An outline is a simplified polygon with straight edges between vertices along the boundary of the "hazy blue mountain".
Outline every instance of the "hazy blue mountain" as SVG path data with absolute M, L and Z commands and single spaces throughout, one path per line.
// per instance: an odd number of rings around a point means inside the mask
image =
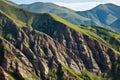
M 120 17 L 119 12 L 120 14 L 120 6 L 115 5 L 110 3 L 108 4 L 101 4 L 90 10 L 84 11 L 80 11 L 76 12 L 67 8 L 56 5 L 52 3 L 47 3 L 37 2 L 35 3 L 26 5 L 26 4 L 19 5 L 21 6 L 19 7 L 26 8 L 28 10 L 35 12 L 40 12 L 45 13 L 47 12 L 56 14 L 61 17 L 75 24 L 79 24 L 77 25 L 81 24 L 90 25 L 100 26 L 104 27 L 109 28 L 115 31 L 120 32 L 118 23 L 117 23 Z
M 29 5 L 24 4 L 20 5 L 20 7 L 25 8 L 31 11 L 35 12 L 48 13 L 52 13 L 56 14 L 61 17 L 65 19 L 70 21 L 71 22 L 75 24 L 81 24 L 82 23 L 83 24 L 87 21 L 89 21 L 89 19 L 81 16 L 75 13 L 76 12 L 72 10 L 64 7 L 62 7 L 52 3 L 48 3 L 36 2 L 37 3 L 27 4 Z
M 118 32 L 120 32 L 119 27 L 118 23 L 119 25 L 119 21 L 118 21 L 120 18 L 120 14 L 119 16 L 120 10 L 120 6 L 118 6 L 110 3 L 108 4 L 101 4 L 90 10 L 79 12 L 81 11 L 75 12 L 78 13 L 80 15 L 88 18 L 91 19 L 90 25 L 95 25 L 100 26 L 109 27 L 114 30 Z
M 120 32 L 120 18 L 118 19 L 111 24 L 110 26 L 113 28 L 115 29 L 113 30 L 117 30 L 115 31 Z

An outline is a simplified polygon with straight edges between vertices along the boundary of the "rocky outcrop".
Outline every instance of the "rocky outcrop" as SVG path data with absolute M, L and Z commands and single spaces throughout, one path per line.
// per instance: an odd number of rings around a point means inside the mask
M 47 79 L 46 78 L 45 74 L 46 76 L 49 72 L 50 68 L 51 67 L 56 64 L 55 69 L 56 67 L 55 72 L 59 71 L 58 70 L 57 68 L 59 64 L 63 66 L 69 66 L 78 73 L 82 73 L 81 72 L 83 65 L 83 63 L 82 62 L 78 60 L 77 63 L 74 60 L 75 56 L 77 59 L 77 57 L 74 53 L 67 49 L 62 45 L 57 42 L 47 35 L 43 33 L 41 33 L 37 31 L 31 30 L 26 29 L 28 28 L 21 28 L 23 29 L 19 29 L 19 31 L 17 32 L 19 32 L 17 36 L 18 36 L 17 39 L 22 39 L 24 40 L 23 41 L 22 42 L 18 40 L 15 41 L 18 41 L 20 44 L 21 45 L 15 44 L 18 48 L 19 49 L 28 57 L 29 61 L 31 61 L 37 71 L 37 75 L 38 73 L 40 77 L 41 76 L 43 79 Z M 19 35 L 25 35 L 24 39 L 23 38 L 23 36 L 22 37 Z M 39 73 L 40 71 L 41 73 L 41 74 Z M 39 64 L 41 65 L 38 65 Z
M 0 69 L 8 74 L 10 74 L 19 80 L 22 80 L 26 78 L 30 79 L 34 79 L 32 74 L 35 74 L 35 71 L 32 65 L 29 61 L 24 54 L 17 49 L 8 42 L 6 40 L 2 39 L 0 39 L 0 49 L 1 53 L 0 56 L 1 54 L 0 58 L 1 57 L 0 61 L 0 65 L 2 68 Z
M 34 67 L 36 71 L 37 75 L 43 79 L 46 79 L 50 77 L 46 75 L 49 74 L 50 69 L 51 69 L 49 64 L 58 65 L 58 63 L 64 66 L 68 66 L 74 70 L 77 73 L 81 74 L 81 71 L 86 69 L 88 70 L 96 73 L 101 72 L 108 72 L 112 70 L 113 65 L 111 59 L 110 60 L 111 56 L 108 54 L 112 54 L 116 55 L 115 52 L 111 53 L 112 50 L 105 46 L 99 42 L 95 40 L 94 40 L 89 37 L 85 35 L 79 34 L 81 33 L 76 33 L 72 30 L 71 29 L 71 33 L 73 31 L 74 32 L 76 36 L 76 38 L 72 37 L 69 41 L 68 41 L 64 39 L 63 40 L 68 42 L 71 40 L 71 42 L 74 42 L 73 44 L 66 45 L 69 43 L 59 44 L 59 43 L 43 33 L 41 33 L 37 31 L 30 30 L 26 28 L 21 28 L 23 29 L 18 29 L 17 37 L 15 42 L 20 44 L 14 44 L 16 47 L 22 51 L 32 64 Z M 55 72 L 59 71 L 57 69 L 58 66 L 53 67 L 56 68 L 55 71 Z M 74 46 L 75 47 L 77 48 L 75 50 Z M 70 35 L 66 36 L 69 37 L 69 36 Z M 73 39 L 73 41 L 72 41 L 71 39 Z M 75 44 L 77 45 L 75 46 L 74 44 Z M 69 47 L 72 46 L 74 47 Z M 79 40 L 76 40 L 77 39 Z M 116 60 L 115 61 L 116 63 Z M 39 64 L 41 65 L 38 65 Z
M 52 26 L 46 25 L 46 27 L 49 27 L 45 29 L 45 25 L 44 26 L 44 27 L 40 26 L 40 30 L 51 36 L 53 39 L 57 41 L 72 52 L 75 54 L 69 56 L 75 57 L 72 59 L 75 61 L 77 61 L 77 60 L 82 62 L 83 63 L 85 67 L 83 67 L 89 70 L 95 72 L 102 71 L 104 71 L 102 72 L 111 70 L 111 66 L 110 62 L 111 64 L 110 58 L 108 54 L 108 50 L 110 49 L 98 41 L 95 40 L 91 38 L 90 37 L 83 34 L 67 27 L 63 24 L 56 21 L 54 21 L 51 23 L 48 21 L 49 24 L 54 26 Z M 56 25 L 58 26 L 55 26 Z

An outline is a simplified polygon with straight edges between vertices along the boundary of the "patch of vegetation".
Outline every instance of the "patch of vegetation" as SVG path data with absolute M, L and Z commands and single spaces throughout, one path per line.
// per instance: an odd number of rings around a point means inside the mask
M 57 79 L 56 72 L 55 72 L 51 70 L 50 69 L 48 75 L 51 80 L 56 80 Z
M 4 44 L 4 49 L 5 53 L 9 53 L 11 51 L 8 47 L 8 45 Z
M 16 56 L 15 60 L 16 62 L 20 62 L 20 61 Z
M 88 70 L 83 70 L 81 75 L 76 73 L 75 71 L 66 66 L 64 66 L 65 70 L 69 71 L 70 73 L 78 79 L 81 80 L 106 80 L 106 79 L 99 76 L 92 72 L 86 71 Z
M 9 79 L 10 80 L 16 80 L 14 77 L 9 74 L 7 74 Z
M 50 60 L 49 61 L 49 65 L 48 63 L 49 69 L 49 74 L 48 72 L 49 79 L 54 80 L 65 80 L 64 72 L 63 67 L 59 62 L 55 62 L 58 64 L 56 65 L 55 63 L 54 65 L 52 61 L 54 60 L 52 59 Z
M 0 9 L 4 14 L 8 16 L 17 24 L 22 25 L 26 25 L 26 22 L 30 16 L 29 17 L 29 13 L 28 13 L 22 9 L 18 8 L 19 7 L 15 5 L 8 2 L 4 0 L 0 0 L 1 6 L 0 4 Z
M 68 67 L 69 66 L 64 66 L 65 70 L 67 70 L 69 72 L 78 79 L 80 80 L 84 80 L 82 77 L 73 70 Z
M 6 45 L 4 41 L 1 37 L 0 40 L 0 52 L 4 55 L 10 52 L 10 50 L 7 44 Z
M 24 80 L 31 80 L 28 78 L 24 78 Z
M 32 73 L 32 77 L 36 80 L 40 80 L 40 78 L 34 73 Z
M 81 77 L 85 80 L 106 80 L 101 77 L 96 75 L 95 73 L 87 71 L 88 70 L 84 70 L 83 72 L 82 70 L 82 74 Z

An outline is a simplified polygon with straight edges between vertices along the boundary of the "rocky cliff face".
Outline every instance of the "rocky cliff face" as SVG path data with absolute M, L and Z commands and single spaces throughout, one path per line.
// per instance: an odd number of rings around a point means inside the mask
M 27 79 L 32 80 L 40 80 L 38 79 L 47 80 L 54 80 L 52 79 L 60 80 L 64 80 L 68 79 L 68 80 L 72 79 L 76 80 L 81 79 L 78 77 L 80 77 L 84 79 L 86 78 L 78 75 L 82 75 L 84 70 L 89 70 L 87 71 L 93 72 L 98 75 L 104 77 L 108 79 L 112 77 L 110 75 L 117 75 L 113 77 L 115 78 L 113 79 L 119 79 L 119 71 L 120 67 L 119 66 L 120 58 L 118 54 L 114 51 L 108 47 L 96 40 L 95 40 L 88 36 L 81 33 L 75 31 L 69 28 L 65 25 L 59 22 L 53 22 L 52 24 L 53 26 L 48 25 L 46 26 L 38 26 L 40 27 L 36 30 L 32 30 L 25 27 L 19 27 L 12 21 L 9 18 L 2 14 L 0 14 L 0 25 L 1 35 L 4 39 L 0 38 L 0 76 L 4 76 L 0 78 L 2 80 L 8 80 L 12 77 L 19 80 L 23 80 Z M 108 75 L 107 75 L 103 73 L 107 73 Z
M 81 61 L 81 64 L 83 64 L 84 68 L 90 70 L 88 71 L 99 72 L 107 72 L 111 71 L 112 68 L 113 70 L 113 66 L 116 61 L 117 61 L 118 64 L 118 55 L 111 49 L 100 42 L 91 38 L 91 37 L 85 35 L 72 29 L 67 27 L 67 25 L 60 23 L 56 21 L 52 21 L 51 23 L 48 19 L 47 23 L 45 23 L 42 24 L 46 24 L 48 23 L 49 24 L 53 26 L 45 25 L 39 25 L 38 24 L 39 28 L 36 28 L 36 29 L 41 31 L 47 34 L 53 38 L 53 39 L 57 41 L 69 50 L 75 54 L 72 55 L 71 56 L 75 55 L 74 56 L 74 61 Z M 120 43 L 118 42 L 114 44 L 118 45 Z M 116 42 L 115 40 L 114 42 Z M 113 58 L 114 56 L 114 60 Z
M 27 79 L 28 78 L 32 80 L 33 79 L 34 79 L 32 75 L 33 74 L 35 74 L 35 71 L 32 64 L 31 64 L 27 58 L 22 52 L 17 49 L 12 45 L 10 43 L 3 39 L 0 39 L 0 52 L 1 50 L 0 57 L 0 70 L 1 68 L 0 72 L 1 76 L 0 77 L 1 80 L 10 80 L 10 76 L 12 76 L 19 80 L 23 80 L 25 78 Z

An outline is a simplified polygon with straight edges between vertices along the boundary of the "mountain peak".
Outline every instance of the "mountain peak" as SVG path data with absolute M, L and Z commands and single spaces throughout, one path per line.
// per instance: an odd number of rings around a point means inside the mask
M 99 9 L 106 10 L 107 9 L 108 11 L 109 8 L 112 9 L 120 7 L 120 6 L 117 5 L 112 3 L 108 3 L 104 4 L 100 4 L 95 7 L 91 9 L 90 10 L 94 10 Z M 88 11 L 89 11 L 89 10 L 88 10 Z
M 115 31 L 120 32 L 120 30 L 117 26 L 119 25 L 114 26 L 111 25 L 114 23 L 114 25 L 117 23 L 115 21 L 120 18 L 120 14 L 119 16 L 120 10 L 120 6 L 117 5 L 112 3 L 108 3 L 106 4 L 101 4 L 93 8 L 93 9 L 81 12 L 77 12 L 78 14 L 91 19 L 90 25 L 93 25 L 94 23 L 94 25 L 106 27 L 111 28 Z
M 103 5 L 110 6 L 120 6 L 112 3 L 107 3 Z
M 117 5 L 112 3 L 108 3 L 104 4 L 100 4 L 94 8 L 90 10 L 96 9 L 100 9 L 98 8 L 105 9 L 114 9 L 118 8 L 116 9 L 120 8 L 120 6 Z

